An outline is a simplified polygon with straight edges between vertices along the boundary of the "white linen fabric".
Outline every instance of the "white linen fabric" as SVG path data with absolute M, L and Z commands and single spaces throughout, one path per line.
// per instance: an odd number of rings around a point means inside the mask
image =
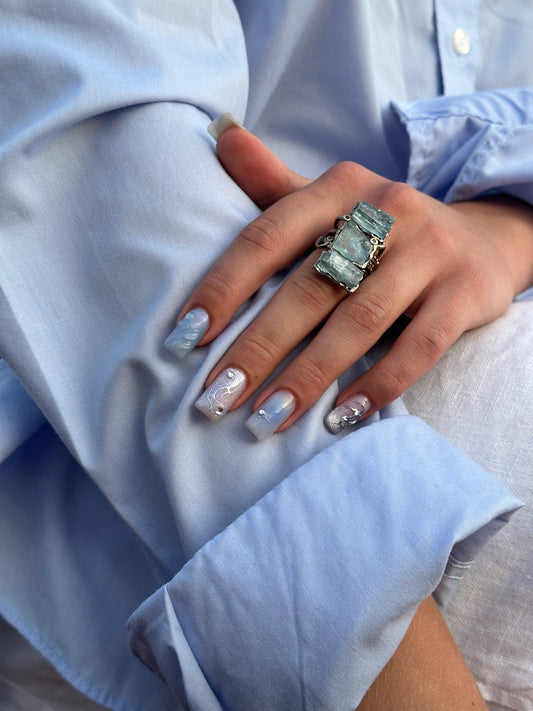
M 437 366 L 405 394 L 408 410 L 419 415 L 497 477 L 523 500 L 526 504 L 488 548 L 483 551 L 446 609 L 446 619 L 486 699 L 505 708 L 529 711 L 533 708 L 533 608 L 531 604 L 532 579 L 533 481 L 532 473 L 533 461 L 533 371 L 530 354 L 533 337 L 533 301 L 521 301 L 512 305 L 507 314 L 493 323 L 464 335 L 441 360 Z
M 217 114 L 230 110 L 295 169 L 313 178 L 338 160 L 355 160 L 392 179 L 403 179 L 445 201 L 503 191 L 533 203 L 531 64 L 526 61 L 533 32 L 533 11 L 523 4 L 488 1 L 339 2 L 333 12 L 327 0 L 112 1 L 6 0 L 1 9 L 0 235 L 1 397 L 2 416 L 0 486 L 0 612 L 75 688 L 95 701 L 116 710 L 251 708 L 318 708 L 353 708 L 399 643 L 419 600 L 433 592 L 444 601 L 454 577 L 445 574 L 450 557 L 466 565 L 520 503 L 497 482 L 397 402 L 350 435 L 335 440 L 321 424 L 341 387 L 369 363 L 363 358 L 286 433 L 256 445 L 243 428 L 246 407 L 212 426 L 191 408 L 211 367 L 277 288 L 284 273 L 262 287 L 214 344 L 178 364 L 162 346 L 183 300 L 211 263 L 257 210 L 221 169 L 204 127 Z M 452 38 L 459 25 L 472 39 L 468 54 L 454 52 Z M 158 675 L 149 672 L 127 649 L 126 620 L 137 609 L 130 622 L 131 646 Z

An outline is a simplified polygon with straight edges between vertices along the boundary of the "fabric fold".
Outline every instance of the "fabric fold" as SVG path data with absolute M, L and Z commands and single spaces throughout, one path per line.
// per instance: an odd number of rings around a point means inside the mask
M 494 192 L 503 192 L 533 204 L 533 169 L 524 147 L 531 144 L 533 137 L 533 91 L 528 89 L 507 89 L 499 91 L 484 91 L 466 95 L 437 97 L 430 99 L 404 103 L 392 103 L 392 107 L 407 131 L 411 146 L 407 182 L 423 192 L 446 202 L 467 200 Z
M 385 419 L 349 435 L 293 473 L 200 550 L 171 581 L 149 598 L 130 618 L 130 641 L 133 651 L 164 678 L 180 701 L 192 709 L 298 709 L 355 708 L 400 642 L 419 603 L 432 593 L 448 598 L 455 576 L 444 577 L 449 560 L 468 566 L 489 537 L 504 524 L 520 503 L 503 486 L 418 419 L 407 416 Z

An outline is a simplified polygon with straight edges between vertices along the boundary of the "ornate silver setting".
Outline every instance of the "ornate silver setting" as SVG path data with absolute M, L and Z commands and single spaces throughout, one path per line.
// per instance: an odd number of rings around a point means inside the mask
M 314 266 L 318 272 L 351 293 L 357 289 L 361 281 L 375 270 L 379 264 L 380 258 L 385 248 L 384 242 L 395 220 L 388 213 L 362 201 L 355 204 L 351 213 L 336 218 L 333 229 L 316 240 L 316 247 L 324 249 Z

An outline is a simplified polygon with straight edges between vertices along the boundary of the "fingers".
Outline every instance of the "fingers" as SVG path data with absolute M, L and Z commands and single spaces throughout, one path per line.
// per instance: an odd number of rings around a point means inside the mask
M 426 256 L 420 252 L 419 262 L 412 256 L 408 259 L 402 256 L 392 259 L 392 254 L 384 258 L 378 270 L 364 281 L 356 293 L 337 301 L 336 305 L 331 314 L 311 343 L 270 383 L 253 405 L 255 410 L 263 409 L 271 396 L 280 391 L 289 391 L 294 397 L 294 408 L 279 428 L 280 432 L 288 427 L 320 397 L 330 384 L 362 356 L 397 319 L 418 295 L 417 275 Z M 277 363 L 271 352 L 255 353 L 253 361 L 247 361 L 246 350 L 250 347 L 245 332 L 226 355 L 221 363 L 224 368 L 229 363 L 247 363 L 247 373 L 260 372 L 263 380 L 263 374 L 271 372 Z M 364 415 L 371 411 L 368 401 L 373 403 L 374 395 L 370 387 L 370 382 L 365 390 L 350 390 L 348 397 L 358 395 L 360 405 L 364 404 Z M 267 321 L 280 311 L 273 298 L 271 304 L 272 316 L 266 308 L 259 329 L 264 333 Z M 234 405 L 239 406 L 245 399 L 244 394 Z M 278 333 L 274 337 L 279 342 L 283 335 Z M 255 386 L 254 375 L 250 375 L 251 384 Z M 291 315 L 295 314 L 294 301 L 291 308 Z M 317 284 L 320 278 L 315 274 L 313 278 Z
M 350 295 L 337 283 L 317 273 L 314 266 L 319 252 L 313 251 L 284 283 L 256 319 L 234 343 L 208 377 L 205 391 L 195 406 L 213 421 L 247 401 L 280 365 L 320 324 L 320 330 L 302 351 L 271 382 L 253 403 L 254 411 L 247 424 L 259 440 L 288 427 L 322 395 L 329 385 L 370 349 L 403 312 L 415 314 L 413 320 L 397 340 L 389 353 L 339 397 L 336 407 L 325 420 L 331 432 L 337 432 L 390 403 L 426 372 L 472 321 L 473 303 L 467 304 L 455 273 L 459 264 L 464 272 L 463 236 L 456 213 L 407 186 L 393 183 L 355 164 L 338 164 L 312 183 L 291 171 L 253 135 L 236 126 L 224 130 L 217 143 L 218 156 L 228 173 L 266 211 L 244 228 L 194 291 L 180 313 L 178 325 L 166 345 L 181 358 L 196 345 L 208 343 L 222 331 L 241 305 L 273 274 L 307 254 L 318 236 L 328 234 L 337 216 L 348 213 L 359 195 L 397 218 L 379 268 L 362 281 L 356 293 Z M 366 252 L 353 227 L 341 234 L 346 254 Z
M 232 366 L 236 366 L 246 374 L 247 383 L 246 393 L 233 403 L 233 409 L 250 396 L 264 381 L 281 361 L 346 297 L 346 292 L 329 280 L 320 278 L 313 267 L 319 253 L 315 250 L 302 264 L 289 279 L 285 281 L 270 301 L 252 323 L 229 349 L 207 380 L 208 387 L 219 373 Z
M 297 191 L 280 199 L 255 220 L 245 227 L 215 264 L 192 294 L 180 312 L 178 321 L 191 311 L 199 307 L 209 316 L 209 327 L 196 343 L 202 345 L 210 341 L 222 331 L 238 309 L 268 278 L 287 265 L 296 261 L 312 247 L 316 238 L 329 230 L 336 216 L 350 210 L 361 183 L 365 181 L 381 184 L 389 182 L 358 166 L 347 168 L 341 164 L 331 169 L 319 178 Z
M 238 407 L 253 394 L 278 365 L 320 322 L 325 321 L 316 337 L 265 390 L 254 404 L 256 412 L 262 411 L 261 419 L 254 415 L 251 423 L 254 433 L 261 438 L 272 431 L 266 425 L 286 428 L 315 402 L 333 381 L 369 349 L 415 298 L 418 293 L 416 273 L 425 268 L 426 254 L 422 251 L 390 260 L 385 258 L 377 272 L 363 282 L 356 294 L 348 296 L 342 288 L 317 274 L 314 268 L 316 253 L 310 256 L 282 286 L 256 319 L 227 352 L 207 380 L 207 400 L 202 398 L 198 408 L 213 420 L 228 410 Z M 221 409 L 219 394 L 228 372 L 238 373 L 243 387 L 226 398 Z M 283 418 L 278 411 L 280 397 L 285 402 Z M 276 416 L 270 414 L 272 407 Z
M 431 369 L 448 349 L 469 326 L 460 289 L 453 283 L 448 283 L 435 291 L 421 306 L 415 317 L 403 331 L 383 358 L 339 395 L 336 406 L 326 417 L 326 426 L 335 434 L 345 427 L 355 424 L 373 412 L 386 406 L 399 397 L 420 378 Z
M 265 209 L 278 200 L 304 187 L 312 181 L 299 175 L 291 170 L 254 135 L 248 131 L 237 126 L 232 126 L 223 132 L 220 136 L 217 143 L 217 154 L 220 161 L 227 172 L 233 179 L 260 208 Z

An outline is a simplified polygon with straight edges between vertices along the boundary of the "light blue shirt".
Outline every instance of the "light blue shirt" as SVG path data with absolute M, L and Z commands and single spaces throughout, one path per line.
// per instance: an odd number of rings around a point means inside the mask
M 212 366 L 278 287 L 283 273 L 261 288 L 216 342 L 178 363 L 162 345 L 187 294 L 257 209 L 221 169 L 205 129 L 212 117 L 231 110 L 294 169 L 313 178 L 338 160 L 352 160 L 450 202 L 500 190 L 533 203 L 533 90 L 531 55 L 533 11 L 523 4 L 499 0 L 430 0 L 330 3 L 325 0 L 151 2 L 8 0 L 1 9 L 0 248 L 1 325 L 0 418 L 0 611 L 82 692 L 118 711 L 354 708 L 400 642 L 418 603 L 433 592 L 444 603 L 458 576 L 520 503 L 495 480 L 397 402 L 345 437 L 331 437 L 321 422 L 340 391 L 374 356 L 357 363 L 288 431 L 257 445 L 245 430 L 246 406 L 213 426 L 192 407 Z M 129 616 L 129 644 L 153 673 L 129 652 L 126 628 Z

